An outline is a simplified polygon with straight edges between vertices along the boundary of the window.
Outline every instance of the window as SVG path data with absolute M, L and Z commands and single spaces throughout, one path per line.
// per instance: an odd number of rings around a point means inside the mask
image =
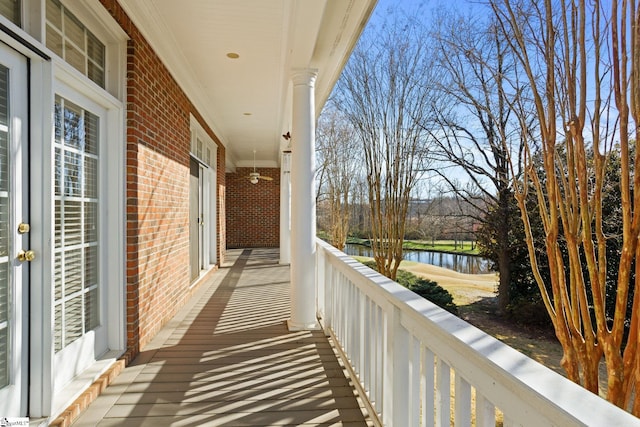
M 191 140 L 191 147 L 190 154 L 200 162 L 215 169 L 216 165 L 214 163 L 215 161 L 213 153 L 214 142 L 201 129 L 192 129 Z
M 21 0 L 0 0 L 0 14 L 8 19 L 15 24 L 19 26 L 21 25 Z
M 75 68 L 101 87 L 105 88 L 105 47 L 92 32 L 87 29 L 82 23 L 57 0 L 47 0 L 46 7 L 46 46 Z
M 55 170 L 54 212 L 55 220 L 54 237 L 55 269 L 54 274 L 55 350 L 59 351 L 81 337 L 87 332 L 99 326 L 99 297 L 98 280 L 99 276 L 98 213 L 98 175 L 99 118 L 91 113 L 61 97 L 56 95 L 55 108 Z

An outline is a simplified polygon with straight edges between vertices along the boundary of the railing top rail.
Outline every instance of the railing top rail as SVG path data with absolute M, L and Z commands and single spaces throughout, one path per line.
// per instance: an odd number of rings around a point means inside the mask
M 395 306 L 403 315 L 402 325 L 414 336 L 429 345 L 433 352 L 478 388 L 480 384 L 489 384 L 490 390 L 481 390 L 497 407 L 514 406 L 519 407 L 517 401 L 522 402 L 522 410 L 527 411 L 534 407 L 544 418 L 552 420 L 558 425 L 572 425 L 597 426 L 601 425 L 640 426 L 640 419 L 617 407 L 459 318 L 369 268 L 325 242 L 317 238 L 318 247 L 324 252 L 327 261 L 373 301 L 381 307 Z M 535 414 L 528 414 L 522 416 L 536 418 Z

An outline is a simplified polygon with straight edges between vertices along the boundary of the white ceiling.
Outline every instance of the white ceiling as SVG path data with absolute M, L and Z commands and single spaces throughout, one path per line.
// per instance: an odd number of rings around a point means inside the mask
M 123 7 L 166 65 L 226 148 L 228 169 L 253 165 L 253 150 L 256 150 L 257 166 L 274 167 L 279 164 L 279 153 L 286 141 L 282 137 L 291 127 L 291 70 L 297 68 L 317 68 L 316 93 L 316 113 L 319 114 L 377 0 L 119 0 Z M 238 59 L 227 58 L 228 53 L 238 53 Z

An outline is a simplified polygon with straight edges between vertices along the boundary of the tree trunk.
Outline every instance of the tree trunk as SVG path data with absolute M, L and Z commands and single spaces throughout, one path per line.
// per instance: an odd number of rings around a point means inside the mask
M 498 315 L 505 315 L 510 301 L 509 289 L 510 287 L 510 256 L 508 248 L 501 248 L 498 255 L 498 262 L 499 280 L 497 301 L 498 305 Z
M 539 135 L 527 134 L 526 119 L 521 118 L 522 136 L 529 141 L 524 150 L 526 174 L 521 182 L 513 180 L 525 230 L 532 271 L 564 352 L 562 364 L 569 378 L 594 392 L 599 390 L 599 365 L 604 355 L 607 371 L 607 400 L 640 416 L 640 361 L 637 348 L 638 343 L 640 306 L 637 286 L 630 317 L 627 312 L 631 290 L 640 280 L 640 253 L 638 249 L 640 234 L 640 152 L 635 144 L 639 139 L 640 101 L 640 18 L 636 1 L 608 2 L 556 2 L 545 0 L 543 6 L 533 7 L 533 3 L 490 0 L 494 15 L 527 77 L 529 94 L 535 109 Z M 620 156 L 617 178 L 610 178 L 620 195 L 620 215 L 616 220 L 620 228 L 613 236 L 605 236 L 603 224 L 610 220 L 604 213 L 603 184 L 608 160 L 615 149 Z M 535 192 L 545 232 L 545 246 L 550 272 L 548 281 L 542 278 L 536 259 L 538 254 L 532 234 L 525 200 L 529 191 Z M 616 238 L 620 244 L 615 272 L 608 268 L 605 240 Z M 543 171 L 533 158 L 538 153 L 542 159 Z M 611 5 L 610 13 L 600 8 L 602 3 Z

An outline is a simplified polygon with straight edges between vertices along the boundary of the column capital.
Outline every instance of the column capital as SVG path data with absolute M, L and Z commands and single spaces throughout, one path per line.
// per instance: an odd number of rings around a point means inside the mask
M 295 86 L 300 85 L 307 85 L 314 88 L 315 81 L 319 70 L 312 68 L 296 68 L 292 69 L 291 76 L 292 81 Z

